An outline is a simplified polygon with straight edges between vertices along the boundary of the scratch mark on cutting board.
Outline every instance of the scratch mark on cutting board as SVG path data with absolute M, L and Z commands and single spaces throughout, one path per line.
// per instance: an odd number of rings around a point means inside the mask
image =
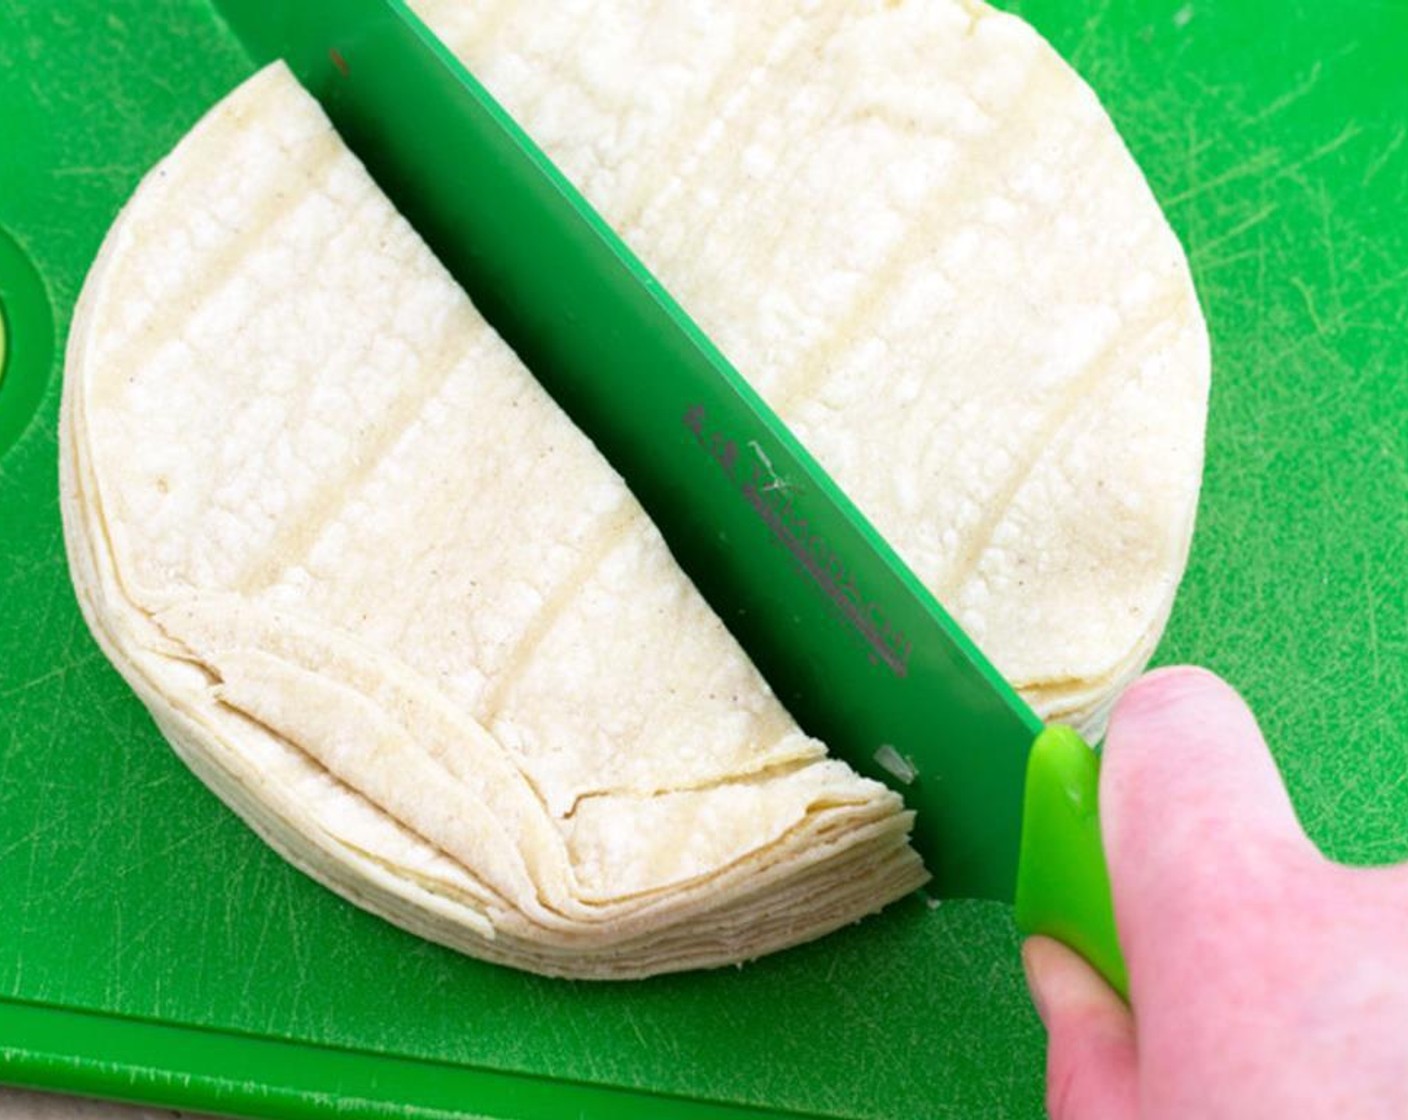
M 1279 179 L 1296 173 L 1336 152 L 1360 136 L 1364 129 L 1357 122 L 1349 121 L 1334 138 L 1319 145 L 1303 156 L 1277 171 L 1275 178 Z
M 1275 203 L 1267 203 L 1237 224 L 1213 238 L 1195 246 L 1191 255 L 1194 264 L 1202 268 L 1204 255 L 1221 246 L 1241 236 L 1262 223 L 1274 214 L 1279 206 Z
M 1310 94 L 1318 83 L 1324 71 L 1323 60 L 1316 60 L 1307 73 L 1296 85 L 1269 103 L 1262 109 L 1246 120 L 1248 124 L 1257 124 L 1277 115 Z
M 1367 643 L 1375 692 L 1377 695 L 1382 683 L 1381 645 L 1377 619 L 1377 602 L 1369 570 L 1369 562 L 1366 557 L 1361 564 L 1361 568 L 1364 596 L 1364 611 L 1367 628 Z
M 1307 313 L 1315 330 L 1316 335 L 1323 336 L 1331 332 L 1332 325 L 1327 325 L 1320 317 L 1316 308 L 1313 294 L 1308 285 L 1298 276 L 1291 276 L 1290 281 L 1291 285 L 1299 292 L 1306 306 Z
M 4 862 L 21 850 L 38 846 L 51 834 L 63 835 L 68 819 L 61 811 L 56 809 L 50 816 L 27 831 L 23 832 L 13 841 L 0 849 L 0 862 Z M 60 798 L 52 798 L 55 804 L 61 804 Z M 48 793 L 48 787 L 41 787 L 41 792 Z
M 77 165 L 56 168 L 51 173 L 52 178 L 57 179 L 75 178 L 80 179 L 103 178 L 101 179 L 134 180 L 142 175 L 146 168 L 128 163 L 114 163 L 103 165 Z
M 635 1016 L 628 1007 L 625 1010 L 625 1019 L 634 1034 L 639 1041 L 643 1050 L 649 1051 L 651 1048 L 649 1043 Z
M 9 700 L 22 694 L 61 678 L 74 671 L 88 664 L 101 660 L 101 655 L 97 653 L 90 653 L 54 667 L 42 674 L 4 690 L 0 690 L 0 700 Z
M 1171 196 L 1165 202 L 1166 207 L 1172 208 L 1219 189 L 1248 178 L 1265 176 L 1268 185 L 1286 177 L 1294 176 L 1308 167 L 1334 153 L 1361 135 L 1363 130 L 1359 124 L 1349 121 L 1336 136 L 1290 162 L 1282 162 L 1284 154 L 1280 149 L 1266 148 L 1250 158 L 1209 179 Z
M 223 818 L 217 817 L 182 834 L 157 850 L 150 852 L 135 862 L 119 865 L 115 873 L 119 877 L 133 877 L 154 864 L 164 865 L 184 849 L 196 843 L 225 826 Z
M 1384 292 L 1397 287 L 1408 280 L 1408 268 L 1404 268 L 1377 284 L 1362 290 L 1361 297 L 1343 308 L 1340 313 L 1341 322 L 1349 323 L 1357 313 Z M 1269 356 L 1267 360 L 1273 363 L 1279 363 L 1294 355 L 1311 343 L 1321 340 L 1319 334 L 1302 336 Z
M 1219 256 L 1209 260 L 1203 259 L 1209 248 L 1216 245 L 1216 240 L 1195 245 L 1190 254 L 1201 276 L 1214 271 L 1262 258 L 1264 251 L 1261 247 L 1233 252 L 1225 256 Z M 1227 240 L 1219 237 L 1218 241 Z
M 1175 207 L 1240 180 L 1260 176 L 1274 168 L 1281 154 L 1275 149 L 1263 149 L 1247 160 L 1209 179 L 1197 183 L 1183 191 L 1168 197 L 1164 202 L 1166 209 Z M 1190 160 L 1194 153 L 1190 151 Z
M 1345 318 L 1342 278 L 1339 263 L 1339 240 L 1330 222 L 1335 209 L 1335 203 L 1322 182 L 1317 189 L 1317 199 L 1321 223 L 1321 239 L 1324 250 L 1328 274 L 1331 329 L 1341 329 Z
M 1408 136 L 1408 127 L 1403 124 L 1399 124 L 1384 150 L 1377 156 L 1368 162 L 1363 178 L 1362 183 L 1366 187 L 1372 182 L 1404 144 Z

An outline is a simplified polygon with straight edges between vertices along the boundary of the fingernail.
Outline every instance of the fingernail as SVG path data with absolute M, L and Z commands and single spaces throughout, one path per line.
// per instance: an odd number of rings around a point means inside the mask
M 1027 983 L 1034 1007 L 1044 1026 L 1047 1019 L 1044 1001 L 1042 980 L 1044 967 L 1043 956 L 1039 947 L 1033 945 L 1033 939 L 1029 938 L 1021 945 L 1021 956 Z

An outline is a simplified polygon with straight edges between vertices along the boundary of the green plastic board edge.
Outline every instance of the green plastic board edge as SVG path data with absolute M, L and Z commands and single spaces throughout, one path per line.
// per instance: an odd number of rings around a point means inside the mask
M 447 1120 L 489 1117 L 503 1120 L 658 1120 L 661 1116 L 689 1120 L 807 1120 L 816 1114 L 762 1110 L 742 1105 L 716 1104 L 635 1089 L 581 1083 L 141 1020 L 0 1000 L 0 1039 L 25 1039 L 24 1049 L 0 1044 L 0 1081 L 149 1105 L 285 1120 L 316 1120 L 333 1114 L 353 1120 L 377 1120 L 411 1116 Z

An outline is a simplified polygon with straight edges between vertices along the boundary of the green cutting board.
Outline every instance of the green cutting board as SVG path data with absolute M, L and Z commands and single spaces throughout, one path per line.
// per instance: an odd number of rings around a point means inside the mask
M 106 227 L 143 172 L 251 67 L 204 4 L 179 0 L 0 1 L 0 271 L 14 331 L 11 371 L 0 385 L 0 1080 L 249 1114 L 579 1117 L 1039 1117 L 1044 1041 L 1023 989 L 1010 911 L 995 904 L 902 902 L 876 920 L 744 968 L 616 986 L 550 981 L 481 964 L 411 937 L 345 904 L 282 863 L 183 769 L 87 634 L 68 586 L 56 496 L 57 362 L 76 294 Z M 1203 661 L 1235 681 L 1259 712 L 1310 832 L 1335 856 L 1360 862 L 1398 859 L 1408 847 L 1408 359 L 1408 5 L 1390 0 L 1271 3 L 1258 0 L 1033 0 L 1018 5 L 1103 97 L 1187 247 L 1213 336 L 1215 369 L 1206 482 L 1191 567 L 1158 661 Z M 53 311 L 53 340 L 29 326 L 4 233 L 34 262 Z

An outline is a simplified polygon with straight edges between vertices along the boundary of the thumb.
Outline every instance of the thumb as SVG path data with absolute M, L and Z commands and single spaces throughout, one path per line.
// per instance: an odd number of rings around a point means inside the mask
M 1051 1120 L 1135 1120 L 1137 1101 L 1136 1056 L 1133 1020 L 1127 1007 L 1083 959 L 1056 941 L 1040 936 L 1029 938 L 1022 947 L 1023 960 L 1034 1002 L 1049 1034 L 1047 1066 L 1047 1107 Z
M 1274 762 L 1252 714 L 1238 694 L 1217 676 L 1202 669 L 1176 668 L 1150 673 L 1127 690 L 1114 709 L 1106 741 L 1101 786 L 1101 812 L 1118 924 L 1129 967 L 1135 1006 L 1156 987 L 1176 982 L 1191 945 L 1207 951 L 1208 934 L 1285 878 L 1285 872 L 1320 862 L 1319 854 L 1303 833 Z
M 1112 714 L 1105 747 L 1105 769 L 1101 784 L 1103 818 L 1121 842 L 1143 838 L 1137 826 L 1142 821 L 1192 814 L 1208 827 L 1236 833 L 1239 839 L 1270 839 L 1308 843 L 1302 832 L 1277 769 L 1253 715 L 1237 692 L 1209 670 L 1184 666 L 1150 672 L 1123 693 Z

